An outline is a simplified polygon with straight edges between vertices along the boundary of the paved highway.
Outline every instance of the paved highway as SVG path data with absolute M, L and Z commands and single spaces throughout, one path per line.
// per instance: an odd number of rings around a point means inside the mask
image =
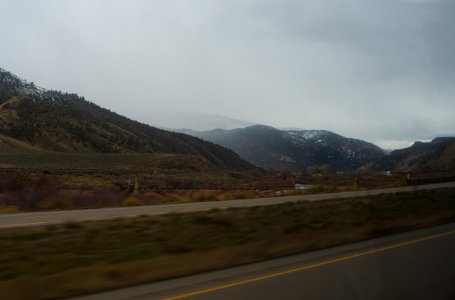
M 269 205 L 278 204 L 288 202 L 305 201 L 314 201 L 355 197 L 374 195 L 392 193 L 455 187 L 455 182 L 444 183 L 387 189 L 365 190 L 360 191 L 320 194 L 280 197 L 234 200 L 211 202 L 204 202 L 177 204 L 158 205 L 114 208 L 74 210 L 47 212 L 41 212 L 10 214 L 0 215 L 0 229 L 9 228 L 46 225 L 72 221 L 101 220 L 106 219 L 132 217 L 142 215 L 156 215 L 177 212 L 204 211 L 216 208 L 221 209 L 232 207 L 245 207 Z
M 455 260 L 453 255 L 455 250 L 455 223 L 440 226 L 332 248 L 233 268 L 128 288 L 77 298 L 72 300 L 136 300 L 163 299 L 167 300 L 190 299 L 195 300 L 214 299 L 220 300 L 229 299 L 335 299 L 339 300 L 350 299 L 414 299 L 451 300 L 455 299 Z

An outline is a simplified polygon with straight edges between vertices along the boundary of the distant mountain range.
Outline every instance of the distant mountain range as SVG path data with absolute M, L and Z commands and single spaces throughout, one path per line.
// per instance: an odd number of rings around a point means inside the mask
M 356 139 L 347 138 L 332 132 L 324 130 L 280 129 L 262 125 L 255 125 L 250 127 L 227 130 L 218 129 L 209 131 L 202 131 L 182 130 L 181 132 L 218 144 L 233 150 L 243 158 L 256 165 L 266 169 L 301 171 L 311 168 L 320 168 L 333 171 L 363 171 L 382 172 L 386 171 L 399 172 L 440 172 L 455 171 L 455 137 L 442 137 L 436 138 L 430 142 L 416 142 L 410 147 L 392 151 L 383 149 L 371 143 Z
M 119 153 L 167 153 L 196 155 L 217 169 L 248 170 L 256 169 L 253 165 L 242 159 L 234 152 L 221 146 L 184 134 L 167 131 L 146 125 L 117 114 L 88 101 L 77 95 L 48 90 L 39 87 L 18 77 L 0 68 L 0 152 L 29 151 L 84 152 Z
M 199 131 L 184 130 L 183 132 L 220 145 L 232 149 L 243 158 L 256 165 L 266 169 L 271 169 L 301 171 L 309 167 L 324 167 L 333 170 L 353 170 L 360 166 L 367 161 L 384 157 L 386 153 L 376 145 L 357 139 L 347 138 L 332 132 L 323 130 L 282 130 L 262 125 L 255 125 L 251 127 L 228 130 L 216 129 L 216 130 L 197 132 Z
M 455 171 L 455 137 L 440 137 L 434 139 L 430 142 L 416 142 L 411 146 L 407 148 L 392 151 L 389 155 L 372 161 L 364 165 L 360 170 L 377 171 L 385 171 L 389 170 L 393 171 L 410 172 L 438 172 Z
M 260 125 L 218 116 L 213 117 L 212 123 L 204 121 L 205 126 L 221 126 L 227 128 L 204 131 L 181 129 L 173 132 L 156 128 L 130 119 L 100 107 L 77 95 L 43 89 L 0 68 L 0 152 L 14 152 L 45 151 L 83 153 L 161 153 L 190 155 L 197 157 L 216 169 L 229 170 L 255 170 L 254 165 L 267 169 L 301 171 L 313 168 L 320 168 L 333 171 L 347 170 L 421 172 L 434 171 L 455 171 L 455 138 L 437 138 L 428 143 L 417 142 L 409 148 L 391 151 L 389 155 L 382 149 L 372 143 L 352 138 L 347 138 L 332 132 L 323 130 L 281 129 Z

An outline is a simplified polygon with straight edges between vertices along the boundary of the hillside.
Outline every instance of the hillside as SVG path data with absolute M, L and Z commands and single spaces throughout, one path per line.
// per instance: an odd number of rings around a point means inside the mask
M 14 152 L 47 151 L 79 153 L 164 153 L 194 155 L 206 161 L 213 167 L 218 169 L 241 170 L 251 170 L 255 167 L 243 160 L 236 154 L 230 150 L 188 135 L 166 131 L 146 125 L 117 114 L 88 101 L 77 95 L 48 90 L 36 86 L 32 83 L 21 79 L 7 71 L 0 69 L 0 152 Z
M 387 171 L 385 170 L 404 172 L 442 172 L 455 170 L 455 138 L 451 137 L 439 137 L 441 138 L 436 138 L 430 142 L 415 142 L 412 146 L 403 149 L 392 151 L 390 155 L 364 165 L 361 169 L 373 171 Z
M 229 130 L 215 130 L 202 132 L 184 131 L 192 135 L 223 146 L 233 150 L 243 158 L 256 165 L 268 169 L 274 169 L 300 171 L 310 167 L 328 167 L 333 170 L 345 170 L 357 168 L 364 161 L 385 156 L 383 150 L 368 142 L 344 137 L 329 131 L 319 130 L 282 130 L 262 125 L 256 125 L 251 127 Z

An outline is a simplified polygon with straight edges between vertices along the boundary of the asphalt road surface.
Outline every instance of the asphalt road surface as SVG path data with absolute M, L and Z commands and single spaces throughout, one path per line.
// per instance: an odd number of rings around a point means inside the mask
M 368 190 L 334 193 L 306 195 L 265 198 L 234 200 L 211 202 L 202 202 L 178 204 L 157 205 L 128 207 L 96 209 L 74 210 L 47 212 L 41 212 L 10 214 L 0 215 L 0 229 L 20 227 L 48 225 L 70 221 L 102 220 L 107 219 L 131 217 L 142 215 L 157 215 L 175 212 L 181 212 L 204 211 L 216 208 L 221 209 L 232 207 L 243 207 L 260 206 L 278 204 L 288 202 L 305 201 L 314 201 L 355 197 L 384 194 L 402 192 L 410 192 L 420 190 L 424 190 L 455 187 L 455 182 L 444 183 L 384 189 Z
M 385 237 L 381 238 L 283 258 L 165 281 L 101 293 L 73 299 L 74 300 L 134 300 L 163 299 L 169 300 L 186 299 L 198 300 L 209 299 L 223 300 L 228 299 L 297 299 L 369 299 L 412 299 L 455 300 L 455 223 Z

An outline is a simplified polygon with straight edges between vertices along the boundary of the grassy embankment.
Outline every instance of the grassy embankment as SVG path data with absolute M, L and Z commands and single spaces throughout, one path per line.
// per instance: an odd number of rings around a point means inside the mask
M 204 170 L 208 170 L 210 166 L 206 161 L 194 155 L 150 153 L 124 153 L 120 154 L 114 153 L 74 153 L 52 152 L 22 152 L 20 153 L 0 153 L 0 168 L 7 168 L 46 169 L 64 169 L 68 170 L 75 169 L 125 170 L 136 169 L 148 170 L 163 169 L 195 170 L 197 171 Z
M 157 216 L 145 216 L 128 219 L 79 223 L 70 223 L 45 227 L 4 230 L 0 232 L 0 298 L 13 300 L 24 299 L 50 299 L 104 290 L 252 262 L 376 237 L 392 233 L 448 222 L 455 221 L 455 189 L 438 190 L 331 201 L 290 203 L 271 206 L 210 211 L 206 212 Z
M 45 176 L 48 180 L 66 189 L 104 188 L 125 189 L 129 176 L 141 176 L 141 187 L 158 188 L 177 185 L 187 186 L 192 184 L 199 185 L 209 184 L 220 185 L 225 182 L 231 184 L 242 182 L 253 179 L 261 175 L 261 170 L 236 171 L 228 168 L 224 169 L 217 168 L 204 159 L 194 155 L 149 153 L 125 153 L 121 154 L 107 153 L 68 153 L 46 152 L 31 152 L 27 153 L 0 153 L 0 170 L 3 174 L 0 178 L 0 187 L 5 180 L 12 175 L 11 170 L 15 170 L 18 175 L 22 170 L 33 177 L 42 177 L 45 170 L 49 170 Z

